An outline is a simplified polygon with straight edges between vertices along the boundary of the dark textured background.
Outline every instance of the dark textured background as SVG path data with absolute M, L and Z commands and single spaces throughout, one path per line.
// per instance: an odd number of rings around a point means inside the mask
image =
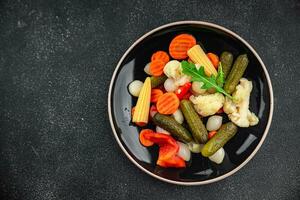
M 300 32 L 300 1 L 219 1 L 186 1 L 174 0 L 166 1 L 158 0 L 153 2 L 140 0 L 124 2 L 78 1 L 35 1 L 0 1 L 0 191 L 1 199 L 50 199 L 167 199 L 300 199 L 300 123 L 299 94 Z M 176 186 L 161 182 L 145 174 L 131 163 L 123 154 L 115 141 L 110 128 L 107 112 L 107 97 L 109 81 L 118 60 L 127 48 L 142 34 L 160 25 L 179 20 L 203 20 L 223 25 L 241 35 L 258 51 L 270 72 L 275 94 L 275 109 L 273 121 L 269 134 L 264 144 L 252 161 L 236 174 L 220 182 L 205 186 L 190 187 Z

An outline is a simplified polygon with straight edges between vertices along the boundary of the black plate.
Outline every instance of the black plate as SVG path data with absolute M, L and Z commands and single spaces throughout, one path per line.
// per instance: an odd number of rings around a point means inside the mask
M 232 32 L 222 27 L 213 24 L 202 22 L 177 22 L 160 27 L 148 33 L 141 38 L 129 48 L 120 61 L 115 71 L 111 81 L 108 103 L 109 114 L 112 128 L 115 136 L 122 149 L 131 161 L 150 175 L 165 181 L 177 184 L 186 184 L 186 185 L 210 183 L 224 178 L 234 173 L 249 161 L 254 155 L 262 143 L 266 135 L 269 128 L 272 116 L 273 106 L 273 97 L 271 83 L 267 72 L 264 65 L 259 57 L 249 44 Z M 143 70 L 144 66 L 148 63 L 153 52 L 160 50 L 168 51 L 169 42 L 179 33 L 189 33 L 196 37 L 198 43 L 201 43 L 207 52 L 213 52 L 219 55 L 224 50 L 232 52 L 235 58 L 240 54 L 247 53 L 250 62 L 244 76 L 253 82 L 253 88 L 250 101 L 250 110 L 257 114 L 260 120 L 259 124 L 253 127 L 247 128 L 239 128 L 238 133 L 224 147 L 226 154 L 225 158 L 222 164 L 218 165 L 203 157 L 198 154 L 193 154 L 187 168 L 183 169 L 166 169 L 156 166 L 157 154 L 157 147 L 146 148 L 141 145 L 138 138 L 138 134 L 141 129 L 131 123 L 131 109 L 136 103 L 136 98 L 133 98 L 128 92 L 127 87 L 130 82 L 137 79 L 143 81 L 147 76 Z

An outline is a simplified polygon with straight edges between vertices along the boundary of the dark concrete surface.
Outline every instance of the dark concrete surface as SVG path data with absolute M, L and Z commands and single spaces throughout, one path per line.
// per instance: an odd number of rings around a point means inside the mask
M 11 1 L 0 1 L 0 199 L 48 200 L 57 199 L 193 199 L 221 199 L 225 200 L 238 199 L 300 199 L 300 124 L 299 93 L 300 83 L 300 4 L 300 0 L 276 1 L 186 1 L 182 0 L 156 1 Z M 107 111 L 107 97 L 109 82 L 115 66 L 123 53 L 139 36 L 160 25 L 179 20 L 200 20 L 213 22 L 224 26 L 243 36 L 259 53 L 269 70 L 274 89 L 275 99 L 275 109 L 273 121 L 269 134 L 264 144 L 254 159 L 235 175 L 217 183 L 205 186 L 190 187 L 176 186 L 161 182 L 145 174 L 131 163 L 122 152 L 115 141 L 110 128 Z

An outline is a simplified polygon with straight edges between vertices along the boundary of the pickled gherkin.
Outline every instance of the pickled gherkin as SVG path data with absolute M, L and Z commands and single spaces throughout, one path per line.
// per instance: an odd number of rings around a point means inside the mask
M 230 72 L 232 65 L 233 61 L 233 57 L 232 53 L 225 51 L 223 52 L 222 53 L 220 57 L 220 61 L 222 65 L 222 69 L 224 74 L 224 79 L 226 79 L 226 78 Z
M 195 141 L 199 143 L 204 143 L 207 141 L 208 135 L 207 131 L 200 117 L 195 110 L 192 103 L 188 100 L 182 100 L 180 104 L 180 107 L 186 121 Z
M 172 117 L 158 113 L 156 113 L 153 117 L 152 119 L 155 124 L 160 127 L 171 133 L 171 134 L 180 140 L 187 143 L 192 141 L 193 140 L 188 130 L 186 129 L 180 124 Z
M 152 76 L 150 77 L 151 83 L 151 87 L 154 88 L 164 83 L 167 78 L 167 76 L 163 75 L 159 76 Z
M 234 64 L 225 82 L 224 89 L 227 93 L 232 94 L 235 89 L 243 75 L 246 69 L 249 62 L 248 58 L 246 54 L 245 54 L 238 56 L 234 63 Z
M 229 122 L 227 123 L 222 125 L 220 129 L 218 131 L 204 146 L 201 151 L 201 153 L 204 157 L 208 157 L 212 155 L 216 152 L 222 147 L 236 134 L 238 129 L 236 125 L 231 122 Z

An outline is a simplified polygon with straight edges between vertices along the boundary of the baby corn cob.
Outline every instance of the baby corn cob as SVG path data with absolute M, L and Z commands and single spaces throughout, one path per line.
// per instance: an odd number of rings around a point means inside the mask
M 215 68 L 209 59 L 206 55 L 202 48 L 198 45 L 196 45 L 189 49 L 187 53 L 189 57 L 195 64 L 199 64 L 204 67 L 205 72 L 207 76 L 211 76 L 212 75 L 217 76 L 217 72 Z
M 150 106 L 151 90 L 151 81 L 150 77 L 147 77 L 140 92 L 133 117 L 133 120 L 131 121 L 138 123 L 148 123 L 148 119 Z

